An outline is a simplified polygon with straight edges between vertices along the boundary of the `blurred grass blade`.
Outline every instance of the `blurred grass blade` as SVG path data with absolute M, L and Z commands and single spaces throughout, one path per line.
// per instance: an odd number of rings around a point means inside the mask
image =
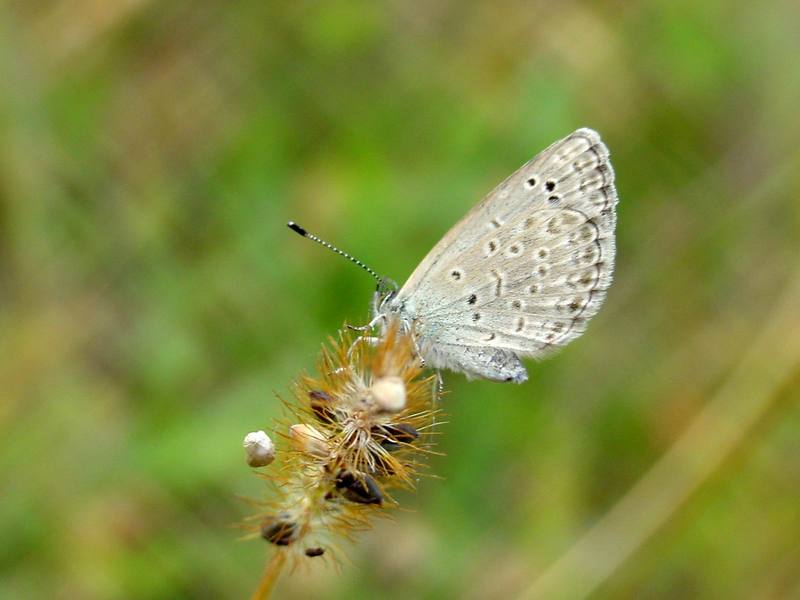
M 791 277 L 789 285 L 756 339 L 748 348 L 737 367 L 719 389 L 717 393 L 670 449 L 608 513 L 563 555 L 537 578 L 521 597 L 526 598 L 584 598 L 591 594 L 632 556 L 704 482 L 737 447 L 768 410 L 800 367 L 800 311 L 800 270 Z

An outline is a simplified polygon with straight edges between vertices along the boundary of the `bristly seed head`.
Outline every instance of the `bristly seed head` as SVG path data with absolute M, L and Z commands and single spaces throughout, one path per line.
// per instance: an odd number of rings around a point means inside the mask
M 370 527 L 370 517 L 380 515 L 383 509 L 397 504 L 389 492 L 395 488 L 414 488 L 432 444 L 430 429 L 436 422 L 439 391 L 435 376 L 423 376 L 423 367 L 415 353 L 412 332 L 403 332 L 397 321 L 392 321 L 375 346 L 358 340 L 349 331 L 340 332 L 340 339 L 323 348 L 316 375 L 301 377 L 295 385 L 294 402 L 285 403 L 292 415 L 283 449 L 281 469 L 268 478 L 276 489 L 275 499 L 266 503 L 259 530 L 261 537 L 280 547 L 284 547 L 299 561 L 322 555 L 336 559 L 333 545 L 337 537 L 349 538 L 350 532 Z

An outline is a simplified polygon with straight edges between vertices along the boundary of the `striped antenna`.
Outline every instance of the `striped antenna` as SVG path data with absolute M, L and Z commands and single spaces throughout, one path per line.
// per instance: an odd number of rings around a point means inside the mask
M 370 274 L 374 278 L 378 281 L 379 285 L 383 284 L 386 279 L 379 275 L 372 269 L 358 259 L 327 242 L 310 233 L 293 221 L 289 221 L 287 224 L 290 229 L 302 236 L 320 244 L 338 254 L 344 257 L 360 267 Z

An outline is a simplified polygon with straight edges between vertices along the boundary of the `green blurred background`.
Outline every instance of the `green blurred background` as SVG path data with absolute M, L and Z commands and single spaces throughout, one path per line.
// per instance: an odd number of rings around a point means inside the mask
M 488 190 L 547 144 L 584 124 L 600 130 L 613 154 L 620 194 L 617 275 L 606 304 L 583 338 L 549 361 L 530 365 L 531 381 L 519 387 L 447 377 L 449 417 L 430 479 L 402 500 L 406 508 L 347 548 L 352 562 L 339 573 L 320 564 L 283 580 L 277 598 L 513 598 L 517 597 L 800 598 L 800 32 L 797 1 L 491 2 L 260 1 L 158 2 L 143 0 L 14 0 L 0 4 L 0 149 L 0 598 L 243 598 L 254 588 L 268 550 L 260 541 L 242 542 L 231 526 L 250 512 L 235 496 L 261 496 L 264 486 L 244 464 L 240 438 L 251 429 L 268 428 L 294 375 L 312 366 L 320 344 L 346 320 L 363 322 L 374 284 L 366 274 L 285 229 L 290 218 L 354 253 L 381 272 L 402 281 L 440 236 Z

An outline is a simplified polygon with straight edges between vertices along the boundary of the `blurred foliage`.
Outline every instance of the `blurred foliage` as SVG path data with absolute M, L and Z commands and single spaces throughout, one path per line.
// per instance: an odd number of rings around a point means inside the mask
M 319 344 L 345 321 L 363 322 L 374 282 L 353 266 L 287 232 L 290 217 L 401 282 L 444 232 L 489 189 L 550 142 L 585 124 L 600 130 L 612 151 L 621 201 L 617 276 L 606 305 L 584 336 L 555 358 L 531 366 L 531 382 L 519 387 L 447 377 L 449 421 L 433 469 L 443 480 L 424 480 L 396 518 L 360 538 L 343 573 L 319 567 L 284 580 L 281 598 L 514 598 L 564 555 L 668 451 L 742 363 L 800 269 L 800 68 L 800 7 L 795 1 L 481 2 L 261 1 L 11 0 L 0 5 L 0 366 L 0 473 L 0 598 L 241 598 L 253 589 L 268 550 L 258 542 L 240 542 L 231 526 L 249 511 L 235 496 L 258 496 L 264 488 L 244 464 L 240 441 L 246 431 L 268 427 L 292 376 L 312 366 Z M 781 354 L 786 373 L 747 370 L 743 403 L 755 388 L 767 400 L 724 460 L 682 503 L 663 507 L 667 517 L 592 589 L 597 598 L 779 598 L 800 596 L 800 390 L 794 340 L 800 336 L 800 311 L 762 344 Z M 709 432 L 737 426 L 734 416 L 714 422 Z M 713 447 L 695 457 L 712 462 Z

